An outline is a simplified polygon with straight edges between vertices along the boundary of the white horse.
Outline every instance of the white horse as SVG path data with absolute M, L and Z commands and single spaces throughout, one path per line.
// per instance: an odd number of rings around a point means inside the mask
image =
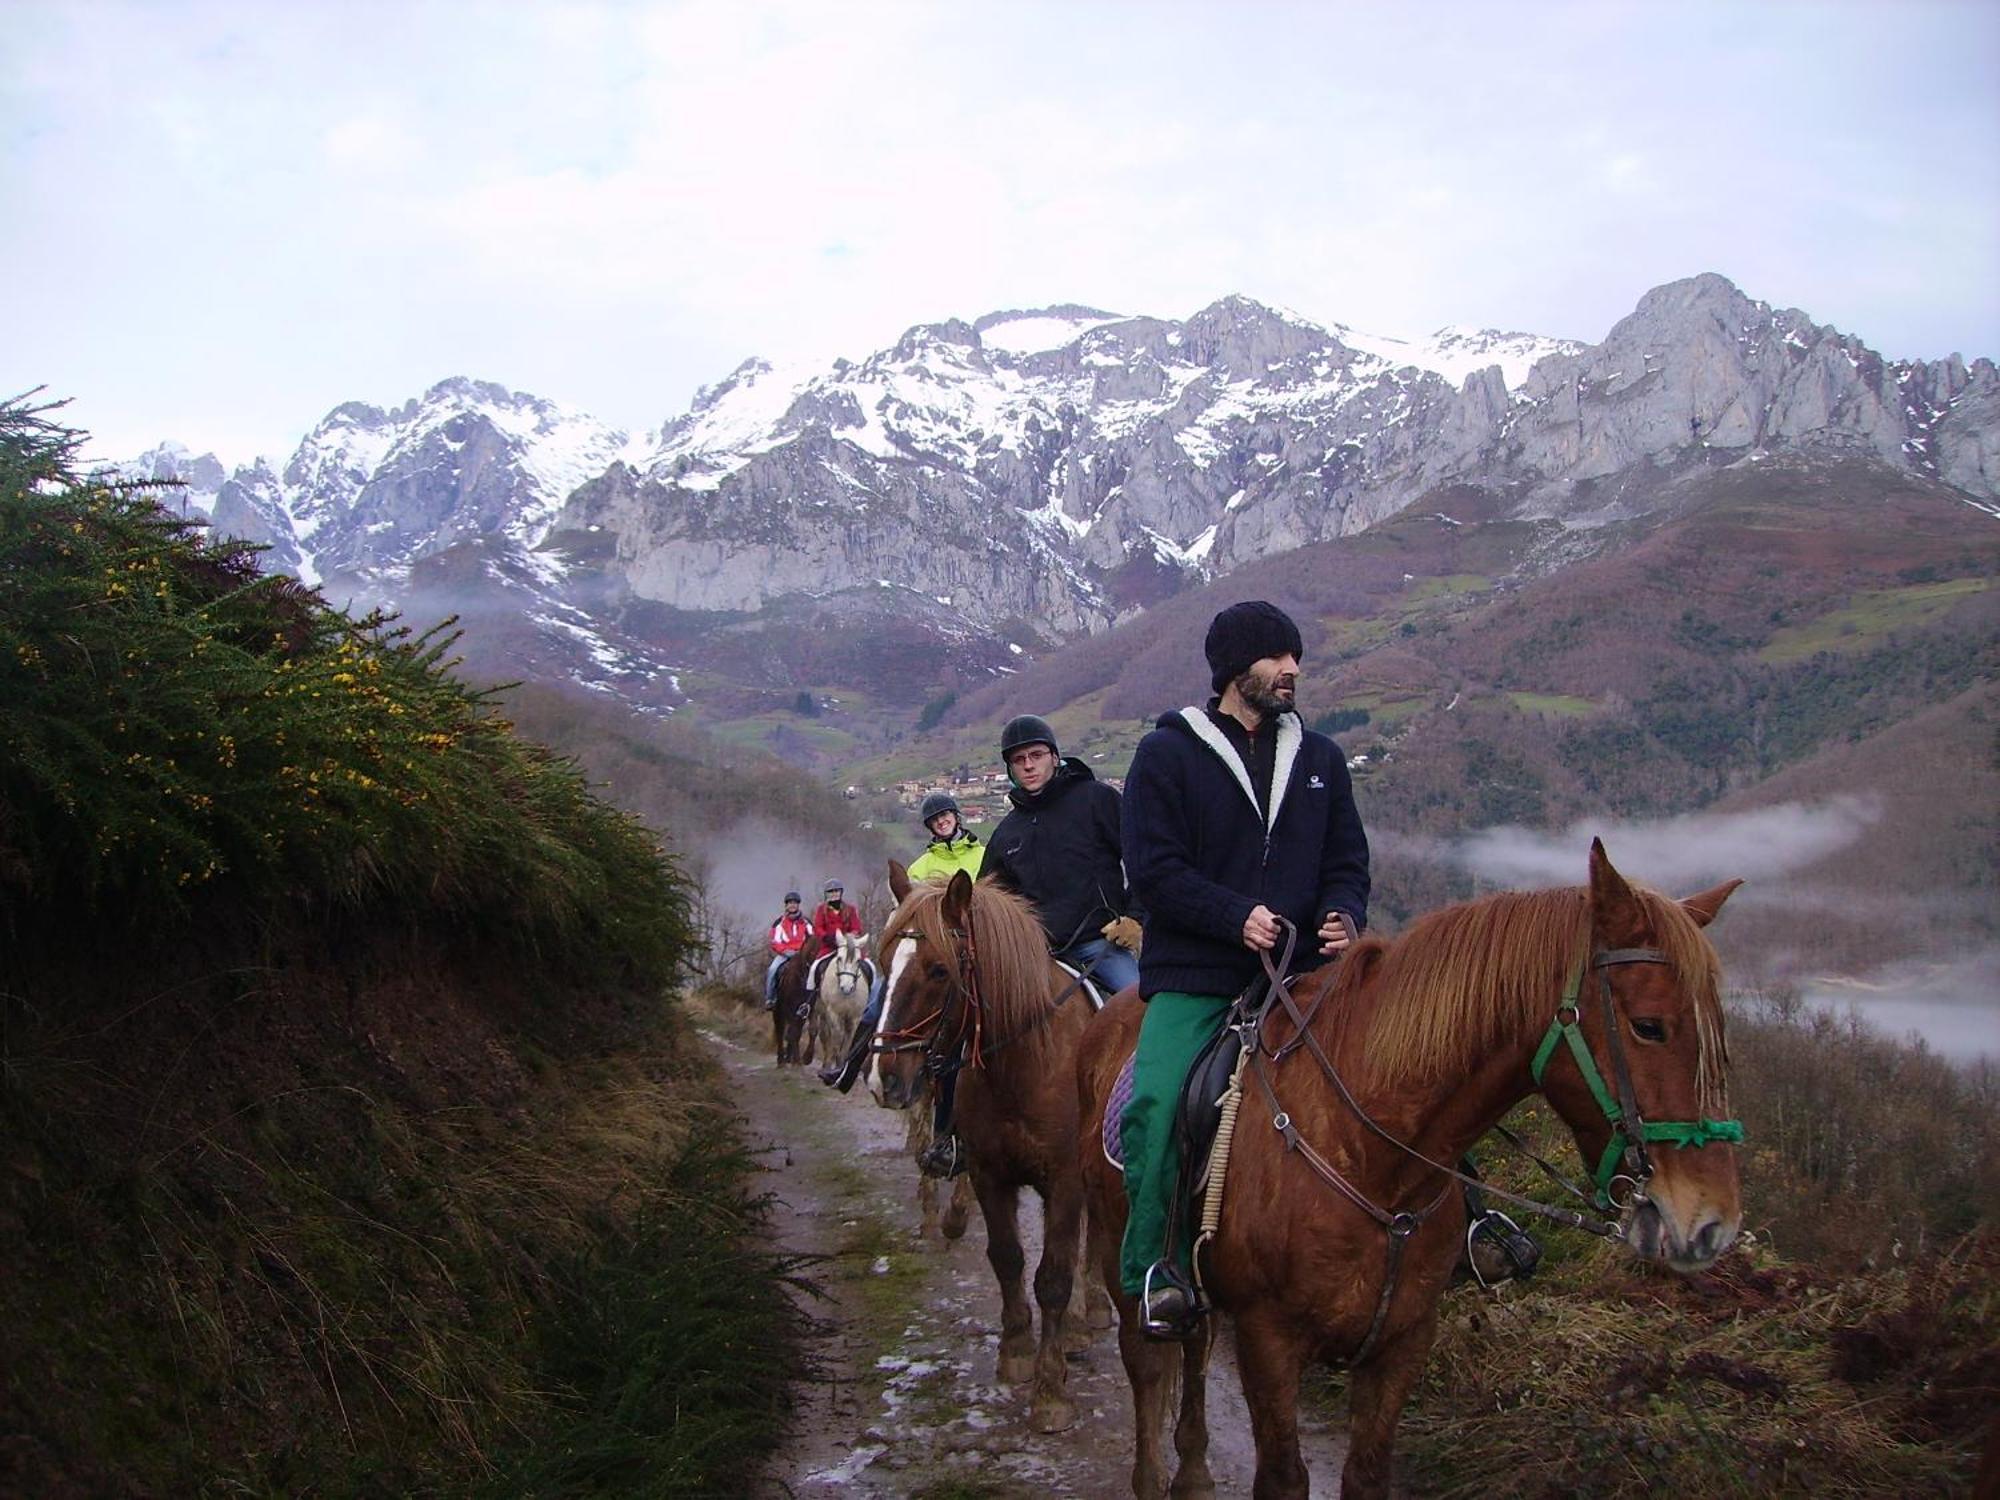
M 867 1003 L 871 968 L 866 959 L 867 936 L 841 932 L 837 938 L 837 948 L 819 967 L 817 1003 L 814 1007 L 805 1044 L 805 1061 L 812 1062 L 815 1056 L 830 1062 L 845 1055 L 850 1037 Z

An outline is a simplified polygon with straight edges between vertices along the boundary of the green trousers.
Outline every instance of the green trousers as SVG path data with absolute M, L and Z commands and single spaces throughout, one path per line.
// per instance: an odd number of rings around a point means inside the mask
M 1127 1294 L 1139 1295 L 1146 1270 L 1164 1256 L 1173 1195 L 1179 1163 L 1174 1117 L 1177 1100 L 1193 1060 L 1226 1021 L 1231 1001 L 1227 997 L 1167 991 L 1154 994 L 1147 1003 L 1136 1049 L 1132 1094 L 1121 1119 L 1128 1219 L 1121 1245 L 1121 1280 Z M 1189 1236 L 1179 1235 L 1176 1260 L 1188 1270 Z

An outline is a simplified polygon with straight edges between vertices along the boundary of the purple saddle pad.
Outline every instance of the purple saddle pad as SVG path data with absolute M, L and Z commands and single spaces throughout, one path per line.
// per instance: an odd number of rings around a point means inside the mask
M 1107 1159 L 1114 1167 L 1123 1168 L 1122 1121 L 1124 1110 L 1133 1093 L 1134 1056 L 1128 1056 L 1117 1076 L 1107 1102 L 1102 1130 L 1102 1146 Z

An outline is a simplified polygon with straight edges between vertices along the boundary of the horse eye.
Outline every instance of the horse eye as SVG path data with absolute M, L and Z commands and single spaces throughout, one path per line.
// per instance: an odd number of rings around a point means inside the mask
M 1632 1030 L 1641 1040 L 1651 1043 L 1662 1043 L 1666 1040 L 1665 1026 L 1660 1020 L 1652 1018 L 1635 1018 L 1631 1023 Z
M 932 981 L 943 982 L 949 978 L 949 972 L 942 963 L 932 963 L 928 968 L 927 975 Z

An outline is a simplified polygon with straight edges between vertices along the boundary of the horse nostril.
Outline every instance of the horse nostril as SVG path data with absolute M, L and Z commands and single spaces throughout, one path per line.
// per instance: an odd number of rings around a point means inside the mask
M 1733 1243 L 1735 1235 L 1719 1218 L 1711 1218 L 1701 1226 L 1692 1239 L 1691 1246 L 1695 1256 L 1702 1261 L 1712 1261 L 1721 1255 Z

